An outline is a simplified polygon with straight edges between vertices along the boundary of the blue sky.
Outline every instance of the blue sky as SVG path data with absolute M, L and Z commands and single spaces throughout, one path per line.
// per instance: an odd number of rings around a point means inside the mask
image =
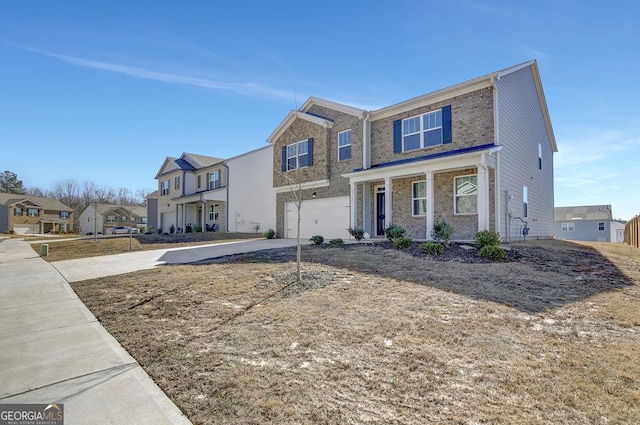
M 613 216 L 628 219 L 640 212 L 640 24 L 640 3 L 633 1 L 482 1 L 478 0 L 426 1 L 323 1 L 307 2 L 117 1 L 108 2 L 0 0 L 0 171 L 14 171 L 27 187 L 49 188 L 53 182 L 69 179 L 90 181 L 102 187 L 154 190 L 154 177 L 166 156 L 179 156 L 183 151 L 226 158 L 265 146 L 266 139 L 291 109 L 302 104 L 310 95 L 369 109 L 382 107 L 532 59 L 537 59 L 560 153 L 555 156 L 555 205 L 613 204 Z

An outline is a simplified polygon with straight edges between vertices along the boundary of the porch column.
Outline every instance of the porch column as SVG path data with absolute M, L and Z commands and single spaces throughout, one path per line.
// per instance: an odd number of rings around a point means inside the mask
M 374 229 L 372 225 L 371 216 L 371 204 L 372 206 L 371 198 L 372 186 L 370 182 L 364 182 L 363 185 L 362 215 L 363 229 L 373 237 L 374 235 Z
M 357 218 L 356 220 L 357 214 L 357 188 L 356 183 L 350 181 L 350 228 L 357 228 Z
M 480 165 L 477 168 L 477 199 L 478 221 L 478 231 L 488 230 L 490 228 L 489 221 L 490 216 L 489 211 L 489 191 L 488 172 L 486 166 Z
M 433 229 L 434 223 L 434 211 L 435 207 L 434 196 L 434 192 L 433 173 L 434 172 L 430 171 L 426 173 L 426 234 L 426 240 L 431 240 L 433 239 L 431 234 Z
M 385 177 L 384 182 L 385 180 L 385 228 L 392 224 L 392 202 L 393 198 L 392 189 L 392 182 L 391 177 Z
M 201 223 L 200 223 L 203 232 L 206 231 L 206 201 L 202 200 L 204 201 L 201 201 Z

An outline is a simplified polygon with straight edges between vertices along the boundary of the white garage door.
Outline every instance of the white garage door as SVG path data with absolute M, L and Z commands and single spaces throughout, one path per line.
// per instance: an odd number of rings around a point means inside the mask
M 17 234 L 35 234 L 39 233 L 39 225 L 35 224 L 36 225 L 14 225 L 14 232 Z
M 326 240 L 336 238 L 348 239 L 350 237 L 348 232 L 350 211 L 349 206 L 350 198 L 348 196 L 332 198 L 303 200 L 302 204 L 301 213 L 300 234 L 302 239 L 307 239 L 314 235 L 322 235 Z M 295 238 L 297 226 L 297 209 L 294 203 L 288 201 L 285 205 L 285 238 Z

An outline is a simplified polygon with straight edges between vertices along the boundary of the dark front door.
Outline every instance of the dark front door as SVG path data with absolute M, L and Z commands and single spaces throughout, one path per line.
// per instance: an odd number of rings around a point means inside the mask
M 383 236 L 385 229 L 385 193 L 381 192 L 376 194 L 376 236 Z

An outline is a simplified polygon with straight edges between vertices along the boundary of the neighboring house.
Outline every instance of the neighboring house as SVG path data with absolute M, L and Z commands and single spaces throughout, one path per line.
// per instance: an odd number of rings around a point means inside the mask
M 149 194 L 145 199 L 146 206 L 147 210 L 147 226 L 153 229 L 155 233 L 158 229 L 158 191 L 156 190 Z
M 82 211 L 79 217 L 79 233 L 87 235 L 96 233 L 109 234 L 111 229 L 115 227 L 124 226 L 137 227 L 141 230 L 147 226 L 147 209 L 143 206 L 126 206 L 110 204 L 91 204 Z
M 261 232 L 270 227 L 275 227 L 275 214 L 272 178 L 272 146 L 267 146 L 227 160 L 219 158 L 189 153 L 184 153 L 178 158 L 167 157 L 155 177 L 158 181 L 158 226 L 164 233 L 168 233 L 173 225 L 176 232 L 186 231 L 188 224 L 195 230 L 195 226 L 201 226 L 203 231 Z
M 611 242 L 611 223 L 613 222 L 611 205 L 595 205 L 591 206 L 577 206 L 555 207 L 555 238 L 560 239 L 601 242 Z
M 528 237 L 549 238 L 553 236 L 553 155 L 557 149 L 536 62 L 531 61 L 377 110 L 369 111 L 313 97 L 309 98 L 299 110 L 291 111 L 267 140 L 274 146 L 273 179 L 276 196 L 277 234 L 281 237 L 295 237 L 297 211 L 291 189 L 300 188 L 303 199 L 302 208 L 301 236 L 305 238 L 318 234 L 328 238 L 349 238 L 348 227 L 361 227 L 373 237 L 384 235 L 384 229 L 392 223 L 403 226 L 413 239 L 430 239 L 434 223 L 442 218 L 455 227 L 454 239 L 470 240 L 477 231 L 488 229 L 498 231 L 506 240 L 520 238 L 523 227 L 529 227 Z
M 626 223 L 621 221 L 614 220 L 610 224 L 610 241 L 616 243 L 624 243 L 624 231 Z
M 56 200 L 51 198 L 14 194 L 0 193 L 0 233 L 11 231 L 17 234 L 34 234 L 55 233 L 59 232 L 64 233 L 73 232 L 73 209 Z

